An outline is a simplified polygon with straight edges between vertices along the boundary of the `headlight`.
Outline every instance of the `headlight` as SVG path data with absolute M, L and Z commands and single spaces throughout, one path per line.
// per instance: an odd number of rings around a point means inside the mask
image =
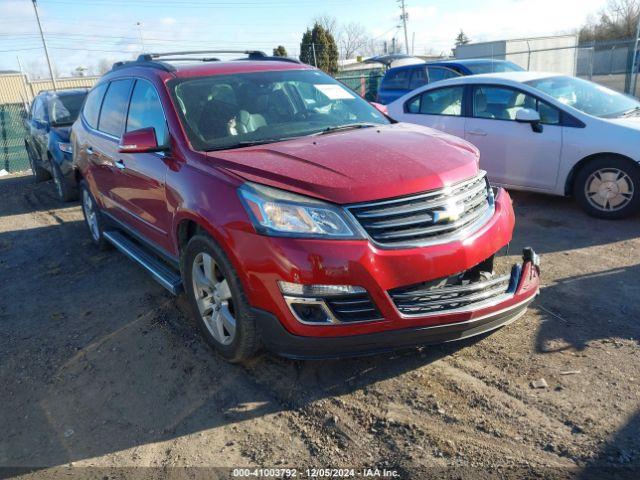
M 67 153 L 72 154 L 73 152 L 72 143 L 58 142 L 58 146 L 61 151 Z
M 254 183 L 245 183 L 238 190 L 241 199 L 254 225 L 259 232 L 274 236 L 307 237 L 356 238 L 361 238 L 356 226 L 351 223 L 341 208 L 315 199 Z

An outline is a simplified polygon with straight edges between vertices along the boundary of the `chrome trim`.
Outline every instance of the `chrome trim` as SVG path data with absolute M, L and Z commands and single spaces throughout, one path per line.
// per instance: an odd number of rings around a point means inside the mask
M 373 322 L 378 322 L 384 320 L 384 318 L 369 319 L 356 321 L 344 322 L 338 319 L 333 313 L 326 303 L 326 299 L 313 297 L 300 297 L 283 295 L 285 301 L 290 311 L 296 320 L 305 325 L 319 326 L 348 325 Z M 329 320 L 328 322 L 309 322 L 300 318 L 292 306 L 293 303 L 303 303 L 320 306 L 327 316 Z M 371 302 L 373 304 L 372 299 Z
M 344 211 L 351 223 L 355 224 L 362 235 L 374 246 L 382 250 L 394 250 L 406 248 L 425 247 L 437 245 L 465 239 L 485 225 L 495 215 L 495 205 L 500 193 L 495 197 L 485 171 L 480 170 L 478 174 L 472 178 L 445 187 L 441 189 L 410 196 L 378 201 L 345 205 Z M 463 187 L 478 180 L 481 175 L 484 179 L 487 190 L 487 200 L 489 205 L 484 213 L 467 225 L 448 234 L 444 234 L 427 239 L 389 243 L 381 243 L 373 238 L 351 209 L 382 205 L 410 201 L 418 199 L 446 195 L 447 191 Z

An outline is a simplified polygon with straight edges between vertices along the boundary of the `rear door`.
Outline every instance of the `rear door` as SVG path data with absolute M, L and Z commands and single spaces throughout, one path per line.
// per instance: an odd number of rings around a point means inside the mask
M 487 171 L 491 181 L 502 185 L 547 190 L 555 189 L 562 147 L 562 134 L 561 115 L 559 110 L 534 96 L 514 88 L 497 85 L 474 85 L 471 95 L 471 117 L 467 119 L 464 137 L 480 149 L 480 167 Z M 535 132 L 530 124 L 515 122 L 515 115 L 522 107 L 536 110 L 541 114 L 542 132 Z
M 407 100 L 403 106 L 403 113 L 395 115 L 396 119 L 437 129 L 456 136 L 464 137 L 466 120 L 464 116 L 463 103 L 465 86 L 460 85 L 445 87 L 425 91 Z
M 47 111 L 43 97 L 37 96 L 34 101 L 31 112 L 31 117 L 29 122 L 29 126 L 31 143 L 36 159 L 39 159 L 44 167 L 49 170 L 48 162 L 46 162 L 47 156 L 47 137 L 49 130 Z
M 165 183 L 170 153 L 156 152 L 128 154 L 115 152 L 114 162 L 117 166 L 110 194 L 117 208 L 118 218 L 124 221 L 147 239 L 166 250 L 170 248 L 168 243 L 170 222 L 165 195 Z M 155 87 L 151 82 L 143 79 L 135 79 L 125 124 L 125 132 L 150 127 L 154 128 L 158 145 L 169 145 L 169 137 L 167 124 L 160 99 Z
M 412 68 L 396 68 L 388 71 L 383 80 L 378 95 L 378 103 L 387 104 L 395 100 L 408 92 L 412 73 Z

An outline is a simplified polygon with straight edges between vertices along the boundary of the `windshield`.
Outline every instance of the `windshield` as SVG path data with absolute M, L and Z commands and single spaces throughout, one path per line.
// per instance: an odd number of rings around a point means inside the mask
M 511 62 L 505 61 L 488 61 L 484 63 L 470 64 L 464 65 L 474 74 L 483 74 L 503 72 L 509 72 L 524 71 L 523 68 Z
M 364 127 L 371 125 L 390 123 L 385 116 L 353 92 L 322 72 L 314 70 L 288 70 L 232 74 L 174 80 L 171 89 L 188 136 L 195 149 L 202 150 L 212 150 L 239 147 L 257 143 L 267 143 L 329 131 L 342 127 Z
M 634 99 L 597 84 L 577 78 L 564 76 L 553 77 L 529 81 L 525 83 L 550 95 L 562 103 L 590 115 L 601 117 L 619 117 L 629 113 L 640 107 L 640 102 Z
M 85 97 L 87 93 L 85 92 L 81 92 L 83 93 L 59 95 L 53 97 L 50 101 L 49 107 L 51 123 L 59 125 L 71 124 L 76 120 Z

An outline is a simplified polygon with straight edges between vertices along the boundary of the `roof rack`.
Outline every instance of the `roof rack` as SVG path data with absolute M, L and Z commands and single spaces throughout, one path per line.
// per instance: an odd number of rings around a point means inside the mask
M 300 61 L 292 58 L 273 56 L 268 56 L 264 52 L 257 50 L 195 50 L 193 51 L 186 51 L 155 53 L 148 53 L 140 54 L 135 61 L 121 61 L 113 64 L 112 70 L 127 67 L 143 66 L 160 69 L 168 72 L 172 72 L 176 71 L 175 66 L 165 62 L 190 61 L 209 62 L 216 61 L 220 61 L 219 57 L 205 56 L 205 54 L 244 54 L 248 57 L 233 60 L 258 60 L 277 61 L 293 63 L 300 63 Z

